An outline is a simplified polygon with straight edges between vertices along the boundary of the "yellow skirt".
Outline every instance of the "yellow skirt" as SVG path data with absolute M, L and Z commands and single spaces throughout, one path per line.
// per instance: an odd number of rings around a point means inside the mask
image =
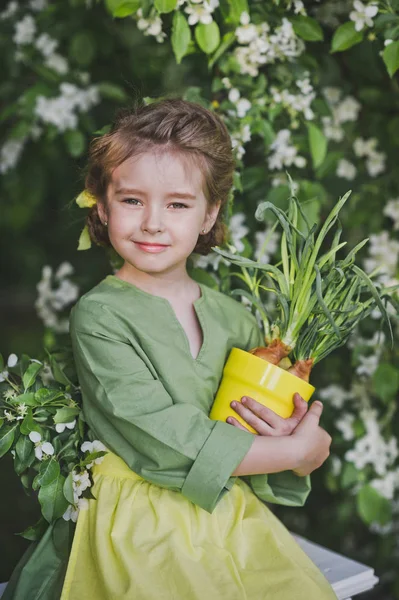
M 110 453 L 93 470 L 95 500 L 90 500 L 88 509 L 80 511 L 62 594 L 60 600 L 300 600 L 336 600 L 336 596 L 327 580 L 268 507 L 259 500 L 246 483 L 238 479 L 231 490 L 219 502 L 212 514 L 198 507 L 179 493 L 151 484 L 129 469 L 119 457 Z

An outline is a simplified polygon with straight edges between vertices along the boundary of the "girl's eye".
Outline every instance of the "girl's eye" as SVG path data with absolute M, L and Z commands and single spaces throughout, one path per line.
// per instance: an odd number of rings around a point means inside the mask
M 125 203 L 129 203 L 128 204 L 132 202 L 134 203 L 135 202 L 140 202 L 136 199 L 132 198 L 127 198 L 123 199 L 124 204 Z
M 134 198 L 124 198 L 122 202 L 132 205 L 136 205 L 136 202 L 140 202 L 140 201 Z M 186 205 L 182 203 L 179 203 L 175 202 L 177 203 L 173 203 L 170 205 L 180 209 L 181 208 L 187 208 L 187 205 Z
M 179 208 L 186 208 L 188 207 L 184 204 L 180 203 L 173 203 L 172 206 L 177 206 Z

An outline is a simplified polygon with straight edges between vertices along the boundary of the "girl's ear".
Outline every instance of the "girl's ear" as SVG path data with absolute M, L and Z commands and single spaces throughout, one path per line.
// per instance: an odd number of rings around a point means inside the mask
M 97 202 L 97 211 L 100 219 L 103 224 L 108 220 L 107 214 L 106 213 L 105 208 L 102 202 Z
M 216 204 L 211 206 L 207 213 L 206 222 L 204 223 L 204 227 L 207 227 L 208 231 L 212 228 L 217 218 L 220 209 L 221 203 L 220 199 Z

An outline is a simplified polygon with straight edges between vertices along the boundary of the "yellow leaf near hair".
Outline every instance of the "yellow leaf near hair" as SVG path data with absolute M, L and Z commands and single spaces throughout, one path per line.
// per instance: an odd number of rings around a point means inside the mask
M 91 241 L 87 225 L 83 228 L 79 238 L 78 249 L 79 250 L 86 250 L 91 248 Z
M 84 190 L 84 191 L 80 193 L 76 199 L 76 201 L 77 205 L 81 208 L 90 208 L 96 204 L 97 200 L 95 196 L 86 190 Z

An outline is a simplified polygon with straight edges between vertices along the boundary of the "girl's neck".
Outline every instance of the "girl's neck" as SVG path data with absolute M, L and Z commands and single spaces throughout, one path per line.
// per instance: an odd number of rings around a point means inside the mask
M 139 276 L 130 272 L 123 267 L 115 273 L 115 276 L 135 286 L 152 295 L 162 297 L 170 301 L 175 303 L 194 300 L 201 295 L 201 291 L 197 283 L 189 277 L 186 271 L 185 276 L 180 275 L 177 277 L 172 275 L 169 277 L 155 277 L 143 272 Z

